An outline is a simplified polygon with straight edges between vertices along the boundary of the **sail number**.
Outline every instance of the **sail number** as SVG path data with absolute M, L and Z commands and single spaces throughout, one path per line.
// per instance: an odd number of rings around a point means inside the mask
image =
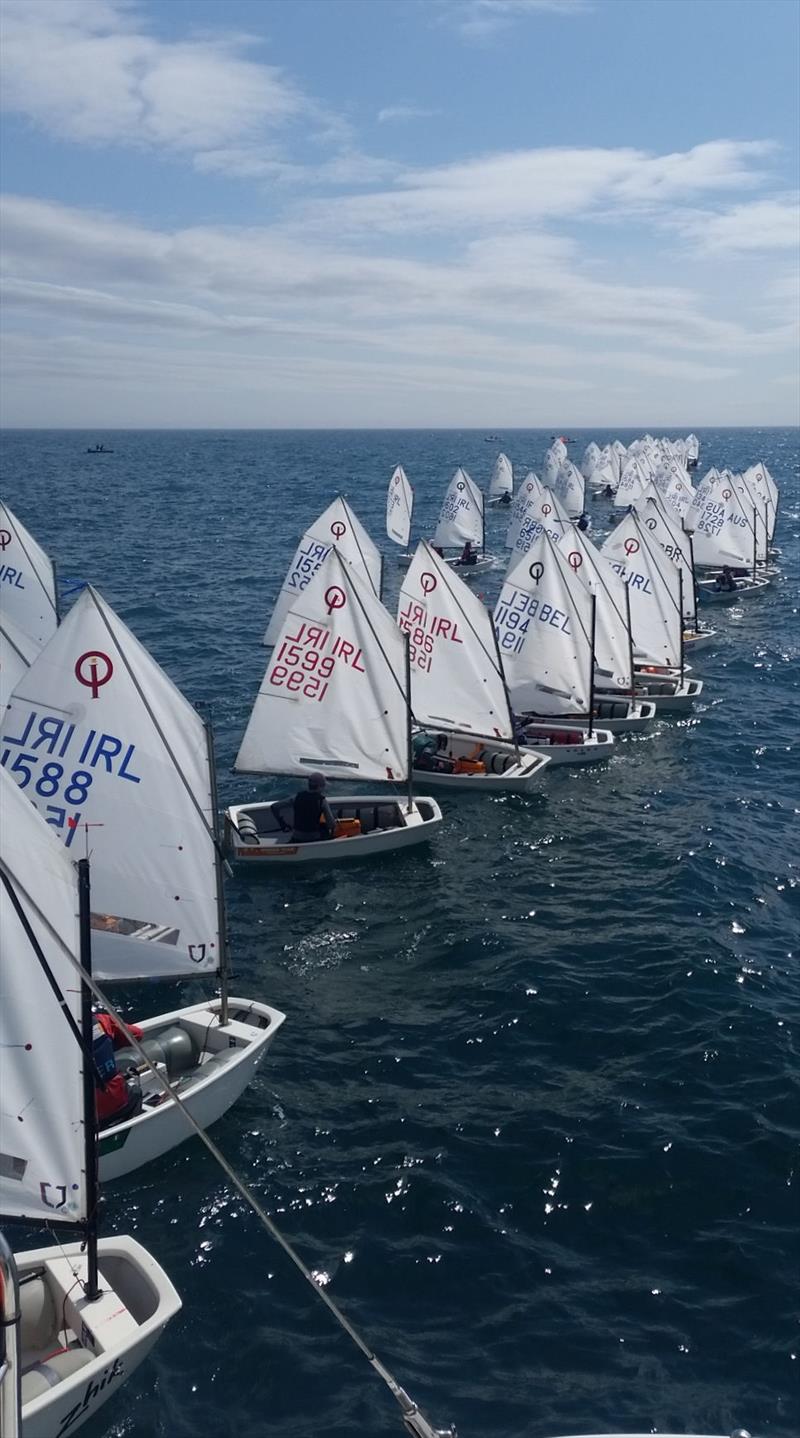
M 273 664 L 267 675 L 267 682 L 277 688 L 321 702 L 324 698 L 337 663 L 361 673 L 365 672 L 361 660 L 363 656 L 361 648 L 340 636 L 334 639 L 331 631 L 323 626 L 302 622 L 296 634 L 287 634 L 273 658 Z
M 459 644 L 464 643 L 459 635 L 457 622 L 440 615 L 431 614 L 423 604 L 410 600 L 407 607 L 398 614 L 398 626 L 409 634 L 410 661 L 412 666 L 423 672 L 431 672 L 435 641 L 437 637 Z
M 500 647 L 509 653 L 520 654 L 532 619 L 558 629 L 567 635 L 571 634 L 568 615 L 551 604 L 541 601 L 537 596 L 530 596 L 524 591 L 513 589 L 508 593 L 504 590 L 495 612 L 495 626 Z
M 301 592 L 306 589 L 330 550 L 330 546 L 311 540 L 304 548 L 301 544 L 296 554 L 294 563 L 286 579 L 284 587 L 288 591 Z

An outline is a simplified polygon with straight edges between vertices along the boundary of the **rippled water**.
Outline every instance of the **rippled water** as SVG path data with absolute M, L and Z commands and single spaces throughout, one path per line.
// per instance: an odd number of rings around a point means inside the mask
M 289 1016 L 258 1079 L 214 1136 L 384 1360 L 437 1422 L 456 1421 L 462 1438 L 519 1438 L 617 1427 L 729 1432 L 736 1424 L 778 1438 L 800 1433 L 798 1294 L 798 947 L 796 706 L 800 665 L 797 601 L 800 526 L 797 431 L 702 431 L 701 468 L 765 460 L 781 489 L 782 580 L 747 607 L 713 611 L 719 642 L 694 662 L 706 689 L 693 717 L 621 742 L 611 764 L 583 772 L 555 771 L 535 798 L 448 797 L 442 831 L 432 847 L 332 875 L 253 874 L 228 886 L 238 991 L 273 1002 Z M 457 462 L 484 483 L 496 449 L 478 433 L 9 433 L 4 436 L 4 496 L 58 561 L 62 579 L 92 579 L 192 700 L 212 703 L 224 802 L 264 791 L 229 771 L 266 660 L 259 638 L 299 532 L 341 488 L 379 543 L 390 467 L 402 461 L 415 488 L 423 533 Z M 402 1431 L 393 1402 L 195 1142 L 107 1191 L 107 1228 L 135 1233 L 168 1269 L 185 1309 L 87 1438 L 392 1435 Z M 516 468 L 540 460 L 550 434 L 521 430 L 502 437 Z M 171 1008 L 177 995 L 162 985 L 129 994 L 136 1013 Z M 87 456 L 97 437 L 114 446 L 114 456 Z M 488 522 L 497 548 L 506 520 Z

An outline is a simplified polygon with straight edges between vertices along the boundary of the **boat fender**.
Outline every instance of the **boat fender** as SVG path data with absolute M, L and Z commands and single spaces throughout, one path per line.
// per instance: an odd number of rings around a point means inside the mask
M 92 1361 L 93 1354 L 84 1347 L 77 1346 L 57 1350 L 46 1358 L 20 1370 L 23 1407 L 49 1389 L 57 1387 L 78 1370 Z
M 166 1067 L 167 1075 L 171 1078 L 192 1068 L 196 1065 L 200 1055 L 199 1043 L 188 1030 L 176 1023 L 163 1030 L 157 1037 L 147 1038 L 141 1042 L 147 1056 L 153 1064 L 162 1064 Z
M 249 814 L 240 814 L 236 827 L 239 836 L 243 843 L 248 844 L 258 844 L 258 830 L 254 820 Z

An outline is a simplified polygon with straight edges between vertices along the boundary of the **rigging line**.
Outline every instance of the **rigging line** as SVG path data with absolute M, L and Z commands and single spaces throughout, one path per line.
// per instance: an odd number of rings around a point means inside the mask
M 320 1287 L 296 1250 L 277 1227 L 251 1188 L 236 1172 L 224 1155 L 194 1117 L 167 1078 L 151 1061 L 140 1042 L 129 1029 L 125 1021 L 93 977 L 73 954 L 69 953 L 69 959 L 81 980 L 89 989 L 95 998 L 121 1027 L 132 1047 L 182 1114 L 190 1127 L 222 1169 L 241 1198 L 249 1205 L 271 1237 L 276 1242 L 389 1389 L 401 1408 L 407 1427 L 420 1438 L 439 1438 L 439 1434 L 422 1415 L 416 1405 L 330 1296 Z
M 6 871 L 5 865 L 0 862 L 0 878 L 30 945 L 40 965 L 61 1009 L 68 1026 L 87 1060 L 94 1063 L 84 1041 L 83 1035 L 68 1006 L 67 1001 L 60 989 L 18 896 L 10 875 Z M 38 917 L 43 921 L 65 955 L 72 957 L 68 947 L 42 914 L 21 883 L 17 882 L 21 891 L 36 910 Z
M 433 562 L 436 568 L 437 562 L 442 566 L 439 570 L 440 575 L 443 579 L 448 590 L 472 633 L 497 673 L 498 677 L 502 677 L 501 669 L 495 661 L 495 657 L 489 653 L 480 636 L 474 627 L 467 613 L 463 608 L 457 593 L 450 585 L 450 576 L 452 572 L 449 566 L 432 550 L 432 546 L 426 541 L 422 541 L 426 551 L 430 555 L 434 555 Z
M 184 773 L 124 651 L 119 642 L 104 611 L 104 602 L 100 603 L 100 597 L 91 585 L 86 586 L 93 602 L 156 731 L 174 767 L 207 834 L 223 861 L 225 861 L 218 838 L 202 810 L 195 794 Z M 189 703 L 170 679 L 166 676 L 171 686 L 184 704 Z M 206 752 L 208 749 L 207 732 L 206 735 Z M 202 719 L 197 715 L 199 722 L 203 723 Z
M 57 605 L 50 596 L 34 562 L 29 553 L 16 525 L 11 517 L 7 507 L 3 506 L 8 521 L 14 531 L 18 541 L 33 571 L 34 575 L 44 594 L 50 606 L 57 617 Z M 48 555 L 45 556 L 52 567 L 52 561 Z
M 0 634 L 23 662 L 28 669 L 30 665 L 25 655 L 11 637 L 7 630 L 3 626 L 0 621 Z
M 655 547 L 651 545 L 640 524 L 638 515 L 634 513 L 635 526 L 643 544 L 671 600 L 674 607 L 682 620 L 682 610 L 679 600 L 675 599 L 670 585 L 669 572 L 662 569 Z M 657 549 L 667 557 L 665 552 L 659 545 Z M 678 574 L 678 568 L 673 562 L 673 568 Z
M 353 537 L 363 566 L 373 592 L 376 598 L 380 599 L 380 595 L 376 590 L 368 567 L 366 561 L 356 529 L 356 525 L 361 525 L 350 508 L 344 496 L 340 495 L 339 497 L 347 515 L 349 516 Z

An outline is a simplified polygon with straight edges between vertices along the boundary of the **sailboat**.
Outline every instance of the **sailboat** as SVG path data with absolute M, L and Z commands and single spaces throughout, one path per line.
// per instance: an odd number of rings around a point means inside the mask
M 494 568 L 495 558 L 485 553 L 485 520 L 482 494 L 464 469 L 458 467 L 447 489 L 432 542 L 433 546 L 442 551 L 456 549 L 457 553 L 444 559 L 466 579 L 476 578 Z M 408 568 L 415 558 L 414 553 L 407 552 L 399 556 L 398 562 L 401 568 Z M 465 562 L 461 556 L 468 543 L 473 551 L 471 562 Z
M 406 548 L 409 544 L 413 507 L 413 491 L 402 466 L 397 466 L 391 476 L 387 493 L 386 520 L 387 537 Z
M 717 631 L 699 623 L 697 610 L 696 582 L 691 535 L 684 531 L 676 515 L 655 485 L 650 483 L 635 507 L 648 534 L 681 571 L 681 597 L 683 609 L 683 644 L 685 656 L 693 655 L 714 642 Z
M 420 732 L 414 739 L 417 766 L 430 787 L 489 792 L 531 793 L 538 787 L 548 760 L 540 754 L 520 747 L 514 738 L 509 698 L 493 625 L 485 606 L 427 543 L 421 542 L 400 591 L 397 618 L 398 626 L 410 637 L 411 707 Z
M 0 764 L 73 855 L 81 838 L 93 852 L 93 942 L 95 974 L 103 982 L 221 975 L 221 996 L 142 1021 L 148 1055 L 164 1064 L 186 1107 L 204 1126 L 214 1122 L 240 1097 L 285 1017 L 266 1004 L 230 995 L 221 849 L 217 829 L 215 780 L 210 729 L 98 592 L 87 586 L 14 692 L 0 726 Z M 103 1180 L 116 1179 L 190 1138 L 192 1133 L 174 1101 L 165 1100 L 154 1076 L 146 1070 L 139 1078 L 141 1102 L 137 1112 L 102 1130 L 99 1165 Z M 119 1068 L 136 1057 L 123 1051 L 118 1057 Z
M 594 727 L 594 644 L 596 625 L 596 599 L 581 586 L 571 586 L 569 566 L 562 551 L 546 530 L 541 532 L 528 551 L 511 564 L 492 617 L 513 708 L 522 718 L 524 743 L 547 753 L 551 764 L 585 764 L 609 758 L 613 750 L 615 740 L 610 730 Z
M 383 558 L 345 498 L 339 495 L 303 534 L 280 591 L 263 641 L 266 647 L 273 646 L 282 630 L 287 616 L 296 600 L 310 584 L 332 547 L 336 546 L 342 559 L 349 563 L 366 578 L 375 596 L 380 598 L 383 578 Z
M 226 841 L 230 855 L 249 864 L 336 864 L 412 846 L 430 839 L 441 822 L 441 811 L 433 798 L 413 795 L 412 783 L 409 643 L 360 574 L 333 549 L 287 616 L 257 696 L 235 764 L 236 773 L 306 775 L 318 772 L 346 780 L 408 783 L 406 802 L 381 795 L 350 795 L 329 797 L 339 830 L 334 838 L 309 842 L 293 841 L 293 798 L 232 806 L 226 812 Z
M 519 530 L 535 501 L 542 496 L 545 491 L 537 475 L 532 471 L 528 471 L 513 500 L 505 540 L 505 547 L 509 549 L 514 548 Z
M 698 489 L 693 506 L 687 512 L 685 523 L 692 533 L 695 562 L 698 567 L 718 572 L 723 566 L 736 571 L 745 570 L 745 578 L 732 577 L 732 588 L 725 587 L 714 574 L 697 582 L 698 595 L 707 603 L 729 604 L 762 593 L 769 585 L 769 577 L 757 575 L 757 534 L 753 519 L 747 515 L 733 482 L 724 473 L 717 476 L 707 488 L 704 483 Z M 747 572 L 752 566 L 752 572 L 748 577 Z
M 654 703 L 659 712 L 682 712 L 690 709 L 702 692 L 702 681 L 685 678 L 683 627 L 683 572 L 649 534 L 635 512 L 625 516 L 604 543 L 600 552 L 625 584 L 634 653 L 640 662 L 636 677 L 637 692 Z M 651 672 L 643 672 L 642 665 L 647 666 Z
M 26 1438 L 52 1438 L 81 1428 L 140 1364 L 182 1302 L 163 1269 L 137 1241 L 128 1236 L 98 1237 L 97 1149 L 91 996 L 77 966 L 91 974 L 91 915 L 88 860 L 73 863 L 69 853 L 6 772 L 0 773 L 0 933 L 4 958 L 0 978 L 0 1046 L 2 1050 L 2 1102 L 0 1109 L 0 1218 L 81 1235 L 76 1239 L 15 1254 L 19 1304 L 9 1334 L 11 1364 L 0 1372 L 2 1414 Z
M 58 610 L 55 567 L 45 552 L 8 506 L 0 502 L 0 621 L 5 626 L 7 620 L 27 637 L 38 650 L 48 641 L 58 626 Z
M 511 504 L 513 493 L 513 468 L 511 462 L 504 453 L 500 452 L 495 461 L 490 479 L 487 502 L 490 506 L 499 505 L 507 506 Z
M 7 615 L 0 613 L 0 714 L 4 710 L 12 692 L 39 653 L 38 645 Z
M 565 459 L 560 466 L 552 487 L 555 496 L 570 520 L 578 519 L 584 513 L 585 503 L 585 480 L 579 469 L 569 460 Z

